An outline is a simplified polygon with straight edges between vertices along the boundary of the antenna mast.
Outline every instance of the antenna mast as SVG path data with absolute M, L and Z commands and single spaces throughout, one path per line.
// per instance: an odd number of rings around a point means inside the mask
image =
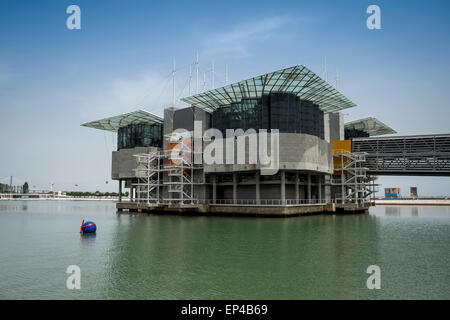
M 327 80 L 327 66 L 326 61 L 326 57 L 325 55 L 324 62 L 324 78 L 326 82 Z
M 192 73 L 192 64 L 190 64 L 189 67 L 189 97 L 191 94 L 191 89 Z
M 175 106 L 175 76 L 176 72 L 175 57 L 173 60 L 173 68 L 172 72 L 173 80 L 173 106 Z
M 205 91 L 206 87 L 206 72 L 204 72 L 203 75 L 203 87 L 202 91 Z
M 197 52 L 195 65 L 196 67 L 196 94 L 200 93 L 199 92 L 199 59 L 198 50 Z

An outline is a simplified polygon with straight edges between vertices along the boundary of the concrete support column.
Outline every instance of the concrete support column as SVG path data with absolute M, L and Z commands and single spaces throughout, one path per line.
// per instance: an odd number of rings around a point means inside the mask
M 122 200 L 122 181 L 123 180 L 119 179 L 119 202 L 123 201 Z
M 255 197 L 256 201 L 256 204 L 260 204 L 260 173 L 258 170 L 255 174 L 255 181 L 256 193 Z
M 307 175 L 307 197 L 308 203 L 311 203 L 311 175 L 309 172 Z
M 296 172 L 295 181 L 295 192 L 297 203 L 298 205 L 299 203 L 298 201 L 300 196 L 299 191 L 299 174 L 300 173 Z
M 284 206 L 286 203 L 285 185 L 285 171 L 283 170 L 280 172 L 281 176 L 281 201 Z
M 213 199 L 213 204 L 216 204 L 217 194 L 217 190 L 216 175 L 214 174 L 212 175 L 211 175 L 213 190 L 212 201 Z
M 233 204 L 236 204 L 237 202 L 237 173 L 235 172 L 233 172 Z
M 322 199 L 322 176 L 320 175 L 317 176 L 318 180 L 318 197 L 319 203 Z

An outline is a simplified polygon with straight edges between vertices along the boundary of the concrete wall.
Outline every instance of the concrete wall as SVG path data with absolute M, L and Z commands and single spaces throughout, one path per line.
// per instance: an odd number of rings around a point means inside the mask
M 211 115 L 205 111 L 197 107 L 186 107 L 188 108 L 178 109 L 173 111 L 173 114 L 167 114 L 168 116 L 172 115 L 172 119 L 173 120 L 168 119 L 167 123 L 168 123 L 167 131 L 165 128 L 164 132 L 171 133 L 174 129 L 185 129 L 188 131 L 193 131 L 194 127 L 194 121 L 202 121 L 203 126 L 202 128 L 203 132 L 209 128 L 211 124 Z M 169 125 L 172 120 L 172 129 L 173 130 L 169 132 Z
M 329 113 L 324 115 L 324 139 L 329 142 L 334 141 L 345 140 L 344 127 L 344 119 L 342 113 L 336 112 L 334 113 Z
M 111 174 L 113 180 L 135 178 L 135 173 L 133 169 L 137 169 L 137 164 L 136 159 L 133 155 L 141 153 L 146 153 L 153 152 L 160 149 L 156 147 L 135 147 L 137 148 L 123 149 L 116 151 L 112 151 L 112 169 Z
M 164 135 L 167 135 L 173 132 L 173 125 L 174 115 L 175 111 L 179 109 L 180 108 L 174 107 L 164 108 L 164 131 L 163 129 Z
M 309 171 L 325 173 L 333 173 L 332 152 L 332 145 L 324 140 L 312 135 L 291 133 L 279 133 L 279 169 Z M 220 172 L 247 171 L 258 170 L 262 167 L 259 162 L 256 164 L 204 164 L 205 173 Z M 218 139 L 213 143 L 223 144 L 223 154 L 222 161 L 225 162 L 226 156 L 226 145 L 229 140 L 234 138 Z M 248 140 L 246 137 L 245 142 L 245 155 L 246 163 L 248 163 L 248 155 L 249 151 Z M 235 163 L 237 163 L 237 142 L 235 142 L 234 158 Z M 268 153 L 270 154 L 271 145 L 270 142 L 270 132 L 268 135 Z M 204 151 L 206 147 L 210 142 L 203 144 Z

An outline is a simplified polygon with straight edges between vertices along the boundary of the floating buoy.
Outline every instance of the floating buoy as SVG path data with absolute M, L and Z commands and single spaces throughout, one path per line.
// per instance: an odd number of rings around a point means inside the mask
M 96 231 L 96 224 L 94 222 L 90 221 L 84 222 L 84 219 L 83 219 L 80 231 L 80 233 L 95 233 Z

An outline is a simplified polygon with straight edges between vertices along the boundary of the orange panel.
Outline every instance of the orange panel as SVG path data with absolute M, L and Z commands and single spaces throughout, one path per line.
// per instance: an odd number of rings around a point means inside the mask
M 351 140 L 341 140 L 339 141 L 333 141 L 331 142 L 333 146 L 333 154 L 340 154 L 344 153 L 351 152 Z M 351 161 L 352 160 L 347 157 L 343 156 L 338 156 L 340 157 L 334 157 L 333 160 L 334 169 L 341 168 L 343 163 L 344 166 L 351 162 Z M 333 174 L 338 175 L 342 173 L 341 171 L 335 171 Z
M 342 153 L 342 151 L 347 152 L 351 152 L 351 140 L 342 140 L 338 141 L 331 141 L 331 142 L 333 146 L 333 152 L 334 154 L 338 153 Z

